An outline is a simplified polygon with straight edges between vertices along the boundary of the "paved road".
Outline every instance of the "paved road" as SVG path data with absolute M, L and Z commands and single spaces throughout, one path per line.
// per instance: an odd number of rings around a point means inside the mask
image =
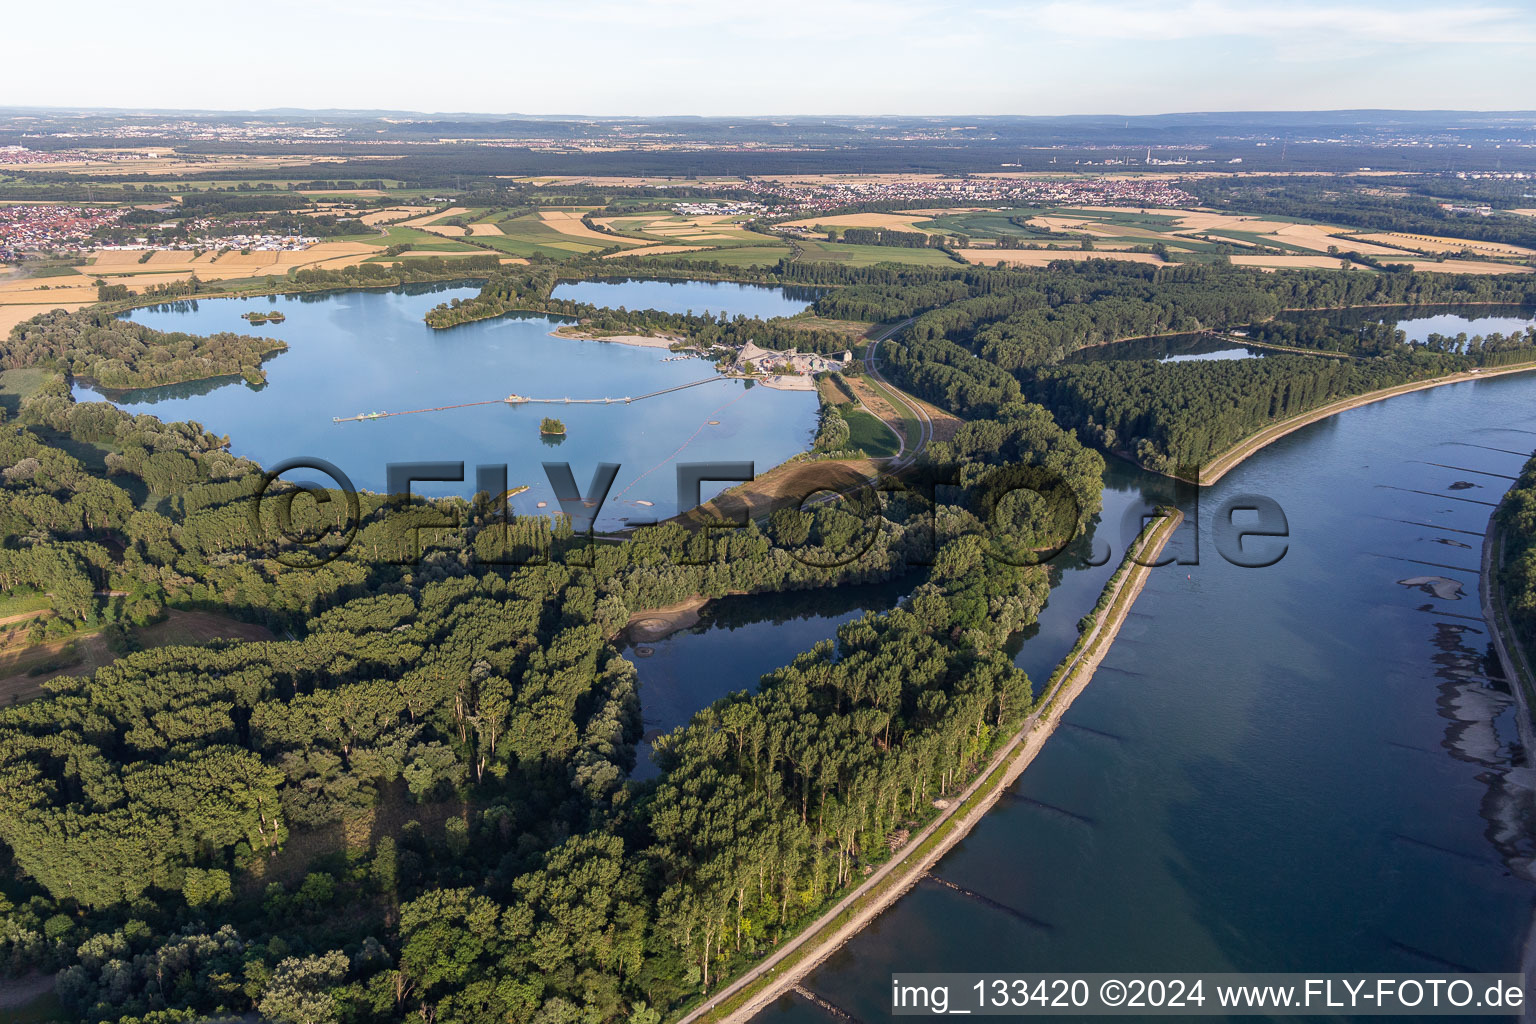
M 933 424 L 930 416 L 919 403 L 913 401 L 883 377 L 878 367 L 878 345 L 913 323 L 914 318 L 908 318 L 888 328 L 871 342 L 867 350 L 865 359 L 866 369 L 870 377 L 883 386 L 882 391 L 893 403 L 910 413 L 919 424 L 919 436 L 914 443 L 909 438 L 887 468 L 893 472 L 906 468 L 915 462 L 925 447 L 933 438 Z

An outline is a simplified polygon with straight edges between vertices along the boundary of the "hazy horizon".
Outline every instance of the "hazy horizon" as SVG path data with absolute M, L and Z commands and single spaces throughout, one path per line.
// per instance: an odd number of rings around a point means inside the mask
M 235 29 L 185 0 L 154 0 L 129 6 L 85 0 L 71 8 L 66 40 L 53 10 L 28 5 L 8 14 L 13 39 L 59 38 L 59 45 L 16 47 L 1 105 L 98 108 L 107 95 L 116 109 L 243 111 L 282 108 L 432 112 L 582 110 L 587 117 L 680 116 L 636 113 L 684 108 L 696 116 L 909 116 L 1066 115 L 1099 109 L 1127 117 L 1171 111 L 1402 110 L 1512 110 L 1531 104 L 1528 62 L 1536 50 L 1536 12 L 1513 4 L 1481 3 L 1455 9 L 1419 0 L 1298 3 L 1263 9 L 1232 0 L 1110 0 L 934 3 L 915 0 L 789 0 L 765 9 L 692 0 L 659 0 L 642 8 L 600 0 L 580 7 L 543 0 L 502 3 L 480 0 L 433 10 L 389 0 L 319 4 L 276 0 Z M 148 23 L 155 26 L 154 43 L 123 48 Z
M 1320 115 L 1387 113 L 1393 114 L 1498 115 L 1536 116 L 1536 106 L 1503 108 L 1397 107 L 1360 107 L 1306 108 L 1282 106 L 1238 108 L 1172 109 L 1130 113 L 1119 110 L 1087 110 L 1049 114 L 1011 113 L 984 113 L 962 110 L 926 113 L 885 110 L 866 113 L 847 111 L 807 112 L 803 111 L 700 113 L 680 111 L 643 111 L 628 113 L 550 110 L 436 109 L 397 107 L 354 107 L 337 105 L 246 107 L 115 105 L 104 103 L 70 104 L 0 104 L 0 111 L 82 112 L 121 115 L 154 114 L 225 115 L 229 114 L 274 115 L 370 115 L 409 114 L 429 117 L 524 118 L 539 120 L 587 119 L 606 120 L 639 120 L 682 119 L 715 120 L 736 118 L 751 120 L 830 118 L 835 119 L 907 118 L 920 119 L 1051 119 L 1211 117 L 1273 114 Z

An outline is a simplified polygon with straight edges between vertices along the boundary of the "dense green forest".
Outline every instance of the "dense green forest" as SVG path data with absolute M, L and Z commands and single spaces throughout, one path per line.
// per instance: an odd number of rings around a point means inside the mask
M 1529 332 L 1408 344 L 1400 331 L 1376 322 L 1342 328 L 1320 312 L 1280 316 L 1287 311 L 1455 302 L 1536 302 L 1536 285 L 1518 275 L 1502 280 L 1484 276 L 1313 270 L 1275 274 L 1218 265 L 1163 267 L 1090 260 L 1035 271 L 842 269 L 829 276 L 846 281 L 816 302 L 821 315 L 884 320 L 913 318 L 909 328 L 881 346 L 880 361 L 888 377 L 910 392 L 966 417 L 988 417 L 1022 397 L 1043 404 L 1088 442 L 1131 455 L 1148 467 L 1165 472 L 1199 464 L 1269 423 L 1341 397 L 1474 367 L 1495 367 L 1536 360 L 1536 336 Z M 1239 328 L 1265 342 L 1350 354 L 1355 360 L 1318 359 L 1305 356 L 1170 365 L 1124 361 L 1062 363 L 1063 358 L 1086 347 L 1141 336 Z
M 1149 361 L 1105 361 L 1042 368 L 1029 392 L 1032 398 L 1048 403 L 1059 421 L 1107 449 L 1125 451 L 1149 469 L 1183 476 L 1185 469 L 1199 467 L 1266 425 L 1343 398 L 1461 370 L 1465 364 L 1453 357 L 1421 351 L 1367 361 L 1324 360 L 1306 356 L 1277 355 L 1259 359 L 1198 361 L 1166 364 Z
M 693 535 L 674 525 L 643 529 L 629 543 L 591 546 L 562 526 L 456 502 L 467 528 L 438 538 L 416 564 L 396 564 L 401 522 L 442 512 L 442 502 L 395 510 L 380 496 L 362 495 L 361 525 L 350 551 L 316 570 L 284 568 L 281 546 L 256 535 L 247 508 L 261 472 L 199 427 L 72 401 L 62 376 L 29 399 L 0 431 L 6 589 L 47 592 L 62 628 L 150 622 L 166 607 L 211 607 L 267 624 L 287 640 L 142 650 L 86 677 L 50 681 L 47 696 L 0 712 L 0 961 L 8 970 L 57 969 L 63 1004 L 82 1020 L 165 1022 L 221 1011 L 320 1021 L 654 1020 L 770 946 L 890 850 L 888 836 L 926 820 L 935 798 L 959 785 L 1032 706 L 1033 688 L 1004 651 L 1007 637 L 1033 620 L 1047 593 L 1046 567 L 996 561 L 978 516 L 995 463 L 1034 465 L 1065 486 L 1059 498 L 1008 510 L 1023 549 L 1071 533 L 1097 511 L 1102 462 L 1039 408 L 1016 402 L 933 450 L 937 470 L 962 486 L 955 504 L 934 508 L 911 492 L 871 520 L 836 508 L 775 513 L 767 527 Z M 858 621 L 748 692 L 724 699 L 660 745 L 660 780 L 626 783 L 639 733 L 633 671 L 611 642 L 633 612 L 686 598 L 866 582 L 917 573 L 903 607 Z M 98 466 L 70 454 L 82 444 L 104 453 Z
M 240 375 L 253 384 L 265 382 L 261 361 L 288 348 L 285 343 L 276 339 L 226 333 L 203 336 L 155 330 L 101 311 L 85 310 L 73 313 L 57 310 L 37 316 L 16 326 L 0 347 L 0 368 L 47 367 L 110 388 L 144 387 L 228 375 Z
M 769 349 L 792 349 L 822 353 L 838 353 L 850 348 L 849 335 L 838 331 L 801 327 L 787 318 L 765 319 L 705 311 L 678 313 L 649 309 L 642 310 L 612 309 L 550 297 L 558 279 L 555 267 L 534 265 L 507 269 L 492 276 L 473 300 L 453 300 L 429 310 L 424 317 L 429 326 L 443 328 L 518 311 L 540 312 L 575 319 L 586 329 L 596 332 L 664 333 L 686 337 L 692 345 L 706 350 L 715 346 L 739 347 L 750 341 Z
M 1171 472 L 1202 461 L 1269 422 L 1340 396 L 1533 354 L 1531 335 L 1407 343 L 1392 328 L 1342 328 L 1278 315 L 1290 309 L 1434 302 L 1530 302 L 1536 286 L 1516 278 L 1353 272 L 1266 273 L 1217 265 L 1163 267 L 1090 260 L 1037 270 L 784 263 L 757 271 L 708 267 L 701 272 L 820 289 L 814 312 L 840 320 L 911 322 L 879 348 L 879 367 L 893 382 L 965 419 L 949 439 L 928 444 L 921 472 L 953 486 L 939 497 L 897 488 L 884 501 L 786 509 L 734 531 L 691 531 L 676 523 L 639 529 L 620 544 L 575 535 L 564 518 L 517 518 L 493 502 L 359 496 L 355 538 L 303 563 L 251 503 L 265 476 L 205 429 L 72 400 L 68 376 L 95 366 L 160 367 L 155 348 L 230 359 L 239 339 L 155 339 L 102 313 L 48 314 L 11 338 L 5 358 L 59 371 L 0 427 L 0 586 L 48 601 L 40 636 L 107 628 L 121 657 L 88 676 L 50 680 L 39 698 L 0 709 L 0 969 L 57 971 L 60 1000 L 79 1021 L 167 1024 L 224 1012 L 322 1024 L 659 1023 L 764 954 L 887 856 L 1015 730 L 1038 696 L 1008 655 L 1008 639 L 1035 620 L 1048 594 L 1049 568 L 1034 562 L 1098 513 L 1104 462 L 1091 443 Z M 894 610 L 866 616 L 655 743 L 659 778 L 631 781 L 640 729 L 634 672 L 617 641 L 635 614 L 699 596 L 797 591 L 901 578 L 909 594 Z M 553 285 L 589 263 L 501 268 L 493 257 L 293 274 L 295 289 L 387 284 L 480 261 L 481 296 L 427 314 L 435 327 L 526 308 L 578 318 L 591 329 L 673 331 L 694 342 L 841 351 L 849 336 L 773 320 L 596 308 L 551 299 Z M 1280 343 L 1344 354 L 1176 364 L 1061 361 L 1083 347 L 1135 335 L 1243 327 Z M 211 609 L 269 627 L 278 640 L 135 649 L 136 630 L 170 610 Z M 291 501 L 299 527 L 341 526 L 336 507 Z M 848 443 L 848 421 L 824 414 L 814 447 L 825 454 Z M 1525 555 L 1511 564 L 1511 593 L 1529 593 Z M 700 274 L 699 265 L 660 261 L 660 275 Z M 1026 502 L 1004 496 L 1022 482 L 1036 491 Z
M 1520 478 L 1507 494 L 1497 513 L 1505 537 L 1504 565 L 1501 575 L 1505 601 L 1515 628 L 1519 632 L 1528 652 L 1536 652 L 1536 456 L 1524 465 Z

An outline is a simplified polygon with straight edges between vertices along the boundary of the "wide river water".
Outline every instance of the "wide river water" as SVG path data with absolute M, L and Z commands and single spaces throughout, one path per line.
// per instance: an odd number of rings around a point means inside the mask
M 424 324 L 423 314 L 438 303 L 476 296 L 479 287 L 467 284 L 281 297 L 196 300 L 134 310 L 131 319 L 159 329 L 202 334 L 224 331 L 270 335 L 286 341 L 290 349 L 264 362 L 269 383 L 256 389 L 236 377 L 111 394 L 116 404 L 171 420 L 193 420 L 230 439 L 233 451 L 269 467 L 295 457 L 319 457 L 339 467 L 358 488 L 385 491 L 388 462 L 464 461 L 466 482 L 413 485 L 416 494 L 473 496 L 476 465 L 508 465 L 508 485 L 531 488 L 512 502 L 521 514 L 544 513 L 557 506 L 541 462 L 567 462 L 584 494 L 598 462 L 613 462 L 621 467 L 597 526 L 606 529 L 668 516 L 676 512 L 676 462 L 752 461 L 761 473 L 808 447 L 816 426 L 816 394 L 780 391 L 725 378 L 629 404 L 509 406 L 500 401 L 510 393 L 542 398 L 634 396 L 716 376 L 711 362 L 657 349 L 550 336 L 560 320 L 540 316 L 504 317 L 435 331 Z M 724 301 L 775 316 L 796 312 L 809 304 L 773 288 L 698 282 L 654 282 L 584 283 L 561 287 L 610 289 L 586 299 L 640 308 L 719 309 Z M 463 404 L 483 404 L 358 422 L 335 423 L 332 418 Z M 545 415 L 561 419 L 568 431 L 558 444 L 541 439 L 538 422 Z M 284 323 L 250 326 L 240 314 L 274 307 L 286 315 Z M 82 387 L 75 390 L 82 401 L 102 397 Z M 704 485 L 706 499 L 730 484 Z M 310 471 L 293 477 L 329 484 Z
M 1536 443 L 1536 375 L 1516 375 L 1419 392 L 1361 408 L 1305 428 L 1262 450 L 1199 496 L 1199 564 L 1157 568 L 1099 671 L 1035 761 L 983 822 L 936 866 L 935 875 L 987 897 L 991 905 L 925 881 L 810 975 L 806 988 L 864 1022 L 886 1019 L 891 973 L 907 971 L 1516 971 L 1533 910 L 1531 782 L 1505 683 L 1489 677 L 1488 632 L 1476 599 L 1481 541 L 1490 513 Z M 1228 502 L 1245 493 L 1269 496 L 1285 510 L 1290 534 L 1284 559 L 1266 569 L 1238 569 L 1215 551 L 1213 521 Z M 1034 675 L 1053 664 L 1065 638 L 1049 639 L 1090 605 L 1105 570 L 1068 570 L 1037 635 L 1024 641 L 1019 659 Z M 825 1011 L 792 994 L 761 1015 L 775 1022 L 826 1020 Z M 1125 470 L 1112 470 L 1105 506 L 1126 504 Z M 1441 596 L 1411 580 L 1442 577 Z M 1118 536 L 1117 516 L 1106 513 L 1101 529 Z M 1186 559 L 1194 540 L 1187 524 L 1180 543 Z M 1026 653 L 1044 640 L 1050 649 L 1037 658 Z

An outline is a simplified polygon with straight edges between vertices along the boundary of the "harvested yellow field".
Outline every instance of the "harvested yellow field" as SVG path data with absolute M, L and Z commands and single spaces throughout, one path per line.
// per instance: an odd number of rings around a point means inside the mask
M 1349 261 L 1326 255 L 1234 255 L 1229 258 L 1233 266 L 1259 267 L 1269 269 L 1339 269 Z
M 97 299 L 96 287 L 87 278 L 76 278 L 77 283 L 62 285 L 57 283 L 59 279 L 31 279 L 22 278 L 0 281 L 0 303 L 32 304 L 76 301 L 93 302 Z
M 289 269 L 322 267 L 334 268 L 357 264 L 380 253 L 377 247 L 357 242 L 322 242 L 303 250 L 289 251 L 259 251 L 248 254 L 206 252 L 195 257 L 190 251 L 156 252 L 146 264 L 137 264 L 137 253 L 133 262 L 104 266 L 97 264 L 87 269 L 88 274 L 99 266 L 117 275 L 106 278 L 109 283 L 121 283 L 140 288 L 148 277 L 152 282 L 186 280 L 194 273 L 202 280 L 223 280 L 285 275 Z M 82 284 L 68 287 L 69 293 L 89 291 L 91 301 L 95 298 L 94 288 L 88 283 L 91 278 L 80 278 Z M 16 282 L 0 282 L 0 296 L 7 286 Z M 53 294 L 63 294 L 57 284 L 53 289 Z M 98 257 L 122 253 L 97 253 Z M 28 282 L 33 287 L 42 282 Z
M 1364 243 L 1339 237 L 1344 233 L 1344 229 L 1312 224 L 1291 224 L 1273 233 L 1277 239 L 1292 244 L 1324 252 L 1331 246 L 1347 251 L 1355 251 L 1365 255 L 1387 256 L 1396 252 L 1392 248 Z
M 1410 265 L 1417 271 L 1447 273 L 1473 274 L 1477 275 L 1494 274 L 1532 273 L 1532 267 L 1513 264 L 1477 262 L 1464 260 L 1449 260 L 1442 262 L 1430 260 L 1399 260 Z
M 501 236 L 504 234 L 499 227 L 495 224 L 487 222 L 478 222 L 471 225 L 471 229 L 468 233 L 474 236 Z
M 1086 219 L 1058 216 L 1042 216 L 1029 218 L 1028 224 L 1060 232 L 1084 233 L 1096 237 L 1130 237 L 1145 238 L 1149 241 L 1166 241 L 1170 239 L 1168 234 L 1137 227 L 1102 223 Z
M 112 268 L 139 266 L 144 250 L 111 250 L 98 252 L 88 263 L 91 268 L 97 270 Z
M 930 219 L 929 215 L 916 211 L 900 214 L 878 213 L 855 213 L 803 218 L 799 220 L 787 222 L 791 226 L 813 228 L 817 223 L 831 226 L 885 228 L 908 231 L 917 231 L 924 230 L 915 226 L 914 221 Z
M 410 219 L 400 222 L 400 226 L 413 227 L 426 227 L 430 222 L 451 217 L 462 215 L 469 212 L 467 208 L 453 207 L 446 210 Z
M 1288 222 L 1267 220 L 1260 217 L 1225 214 L 1208 211 L 1186 210 L 1158 210 L 1160 214 L 1179 217 L 1177 231 L 1198 232 L 1226 228 L 1262 234 L 1270 234 L 1292 225 Z
M 1180 235 L 1201 235 L 1247 247 L 1257 244 L 1298 247 L 1325 254 L 1330 247 L 1376 256 L 1391 256 L 1399 250 L 1344 236 L 1349 229 L 1325 224 L 1295 223 L 1201 210 L 1157 210 L 1149 212 L 1178 218 L 1174 227 L 1164 231 L 1097 220 L 1096 212 L 1141 213 L 1140 207 L 1074 208 L 1072 216 L 1054 215 L 1031 218 L 1030 223 L 1053 230 L 1083 232 L 1098 237 L 1114 236 L 1140 238 L 1178 245 Z M 1260 236 L 1257 242 L 1250 236 Z
M 1109 251 L 985 249 L 955 249 L 964 260 L 971 263 L 992 265 L 1000 261 L 1010 265 L 1041 267 L 1058 260 L 1077 261 L 1100 258 L 1152 264 L 1159 264 L 1163 262 L 1153 254 Z
M 621 234 L 630 232 L 689 241 L 729 241 L 740 238 L 744 230 L 743 224 L 732 215 L 701 215 L 688 217 L 666 214 L 651 214 L 596 218 L 595 223 Z M 636 244 L 644 244 L 644 239 L 630 239 Z M 612 242 L 611 236 L 601 236 Z
M 236 251 L 219 256 L 213 261 L 222 268 L 239 267 L 269 267 L 277 264 L 280 253 L 268 251 L 257 251 L 247 254 Z
M 1512 257 L 1527 257 L 1536 255 L 1536 250 L 1510 244 L 1469 240 L 1440 236 L 1430 236 L 1391 232 L 1357 236 L 1363 238 L 1432 253 L 1470 251 L 1489 256 Z
M 650 255 L 661 255 L 702 250 L 710 247 L 704 246 L 667 245 L 658 244 L 631 249 L 621 252 L 608 254 L 602 258 L 608 258 Z
M 459 237 L 467 233 L 465 228 L 457 225 L 420 225 L 419 229 L 446 237 Z
M 605 246 L 616 244 L 638 244 L 640 240 L 620 238 L 592 230 L 582 221 L 580 213 L 568 211 L 540 211 L 539 216 L 540 220 L 551 228 L 568 237 L 589 241 L 599 242 Z
M 359 219 L 366 225 L 373 226 L 422 215 L 431 211 L 431 207 L 417 206 L 402 206 L 372 212 L 365 214 Z
M 65 301 L 40 304 L 6 304 L 0 299 L 0 336 L 7 335 L 13 327 L 37 315 L 61 308 L 71 312 L 82 308 L 88 302 L 72 301 Z
M 194 254 L 189 251 L 161 251 L 154 254 L 145 266 L 162 268 L 172 266 L 179 266 L 190 264 L 193 260 Z

